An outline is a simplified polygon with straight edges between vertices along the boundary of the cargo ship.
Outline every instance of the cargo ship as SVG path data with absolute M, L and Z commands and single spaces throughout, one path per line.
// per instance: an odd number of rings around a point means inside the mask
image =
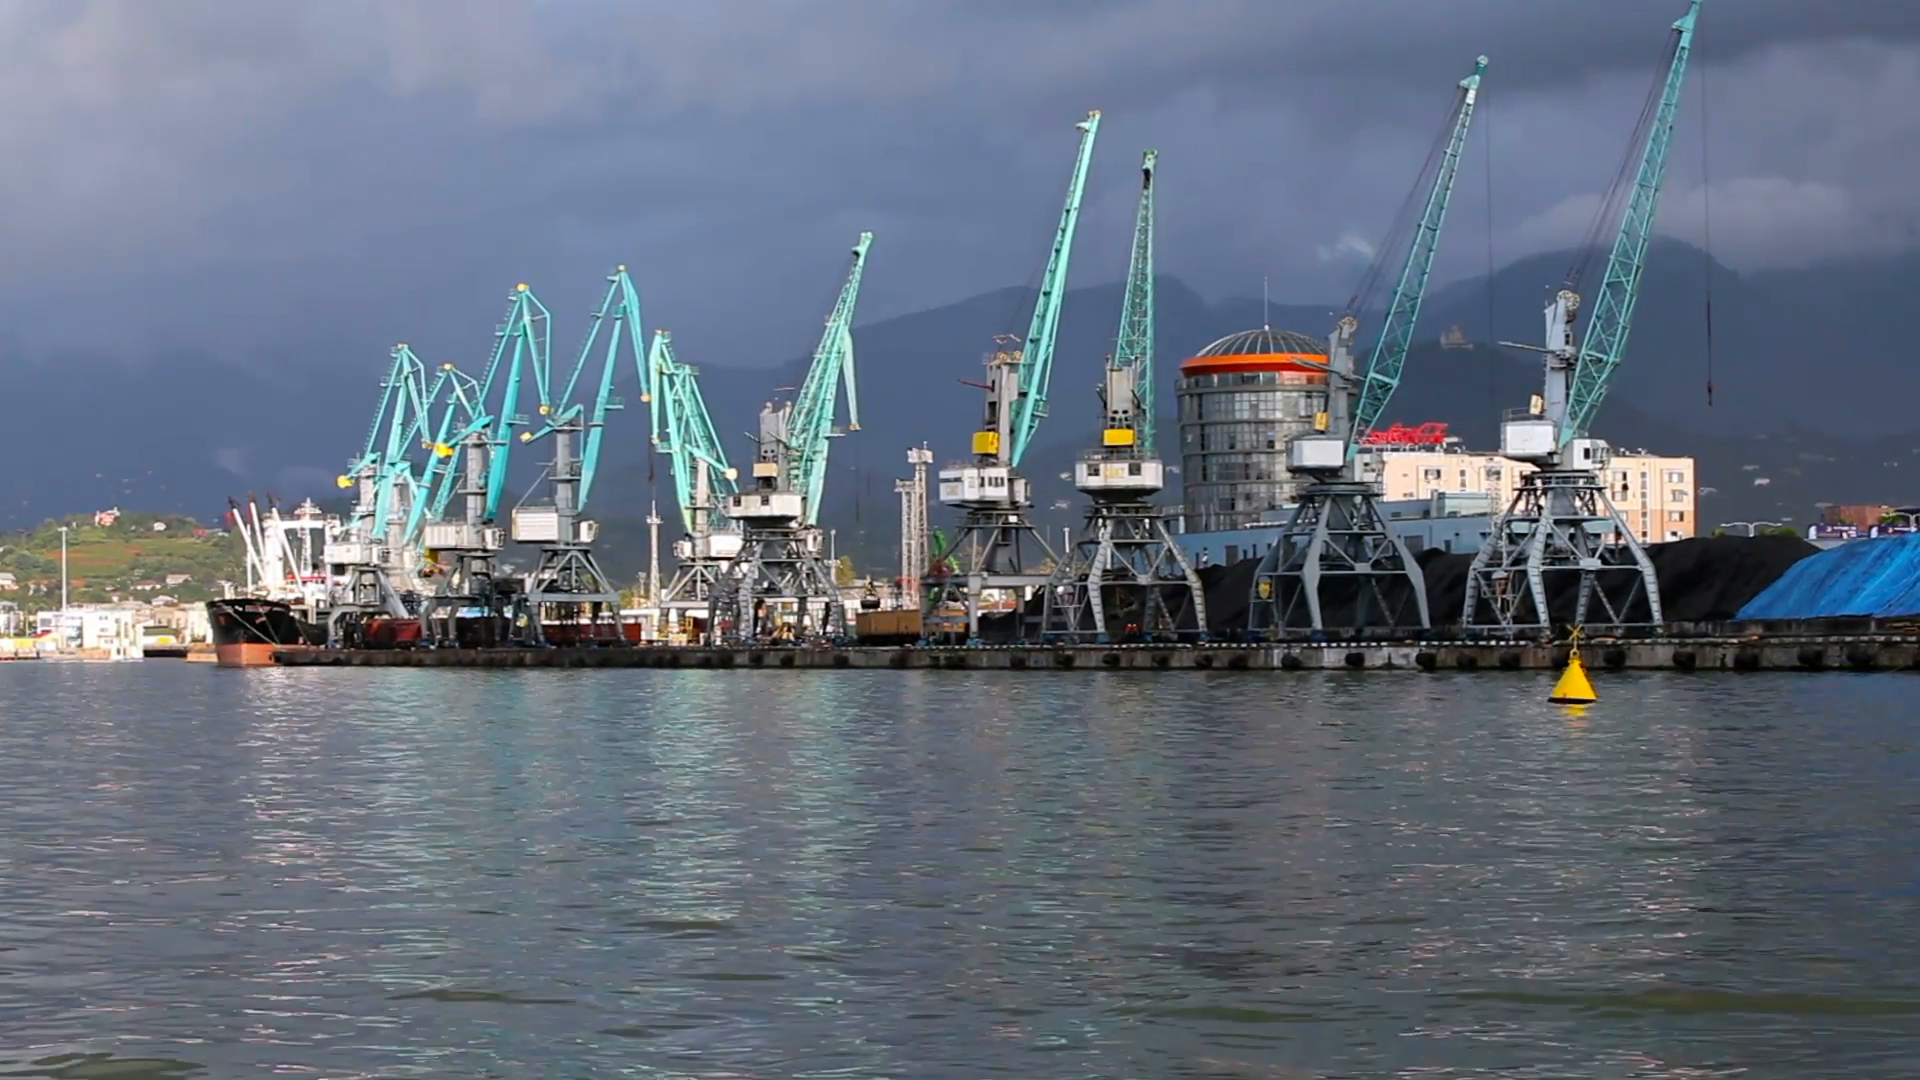
M 223 667 L 272 666 L 276 652 L 291 648 L 316 648 L 325 644 L 326 637 L 324 628 L 299 616 L 289 603 L 273 599 L 245 597 L 213 600 L 207 602 L 211 635 L 217 665 Z

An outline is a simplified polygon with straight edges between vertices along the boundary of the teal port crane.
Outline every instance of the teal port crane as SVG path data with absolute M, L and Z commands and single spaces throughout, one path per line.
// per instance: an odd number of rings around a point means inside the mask
M 437 471 L 430 462 L 429 509 L 417 523 L 426 572 L 434 584 L 420 605 L 424 639 L 435 644 L 456 644 L 456 620 L 463 618 L 473 628 L 467 643 L 492 644 L 506 640 L 510 626 L 526 613 L 518 583 L 502 578 L 498 562 L 507 531 L 496 523 L 506 487 L 514 429 L 526 426 L 529 418 L 518 410 L 525 370 L 545 370 L 549 353 L 549 314 L 525 283 L 515 286 L 486 366 L 479 378 L 447 375 L 430 453 L 444 461 Z M 449 520 L 446 511 L 455 495 L 462 500 L 459 517 Z
M 840 395 L 847 397 L 850 431 L 859 427 L 852 332 L 855 307 L 873 234 L 862 232 L 852 250 L 852 262 L 795 399 L 762 408 L 749 485 L 729 496 L 726 514 L 740 529 L 740 550 L 727 566 L 714 609 L 714 629 L 728 640 L 745 643 L 772 639 L 776 634 L 794 638 L 845 636 L 844 610 L 817 524 L 823 496 L 830 443 L 840 432 L 833 423 Z
M 988 589 L 1012 592 L 1019 610 L 1015 635 L 1024 640 L 1036 635 L 1042 620 L 1025 616 L 1025 600 L 1032 591 L 1048 585 L 1055 554 L 1027 517 L 1032 501 L 1030 482 L 1018 470 L 1047 410 L 1050 379 L 1072 247 L 1101 115 L 1096 109 L 1074 126 L 1080 139 L 1067 191 L 1025 339 L 999 334 L 986 358 L 988 377 L 983 423 L 972 437 L 971 460 L 939 471 L 939 501 L 964 512 L 952 549 L 955 560 L 938 564 L 923 580 L 923 633 L 930 639 L 979 641 L 981 604 Z
M 1692 0 L 1685 15 L 1673 23 L 1664 75 L 1656 78 L 1628 150 L 1628 163 L 1604 197 L 1595 218 L 1594 237 L 1617 212 L 1619 224 L 1580 347 L 1574 348 L 1580 263 L 1545 308 L 1545 347 L 1502 343 L 1544 354 L 1544 387 L 1525 410 L 1507 415 L 1502 425 L 1501 454 L 1531 468 L 1492 529 L 1470 568 L 1462 620 L 1469 630 L 1551 635 L 1556 613 L 1550 604 L 1554 581 L 1573 578 L 1571 610 L 1557 612 L 1575 626 L 1622 627 L 1662 622 L 1658 580 L 1643 546 L 1615 508 L 1602 477 L 1612 457 L 1611 446 L 1590 434 L 1591 424 L 1625 353 L 1701 2 Z M 1582 264 L 1596 249 L 1590 245 L 1581 255 Z
M 328 531 L 322 551 L 328 585 L 326 625 L 329 641 L 338 646 L 360 644 L 370 618 L 406 618 L 410 613 L 405 597 L 418 593 L 418 555 L 405 541 L 407 518 L 424 497 L 410 452 L 420 440 L 430 413 L 424 365 L 407 345 L 394 346 L 378 405 L 361 453 L 337 480 L 339 488 L 356 492 L 354 502 L 344 521 Z
M 1074 470 L 1076 487 L 1092 499 L 1075 551 L 1060 564 L 1043 598 L 1043 635 L 1050 639 L 1095 641 L 1202 638 L 1207 634 L 1204 594 L 1197 574 L 1167 529 L 1164 513 L 1150 499 L 1163 488 L 1165 469 L 1155 447 L 1154 362 L 1154 248 L 1156 151 L 1146 150 L 1142 158 L 1141 185 L 1119 327 L 1100 390 L 1103 412 L 1101 446 L 1081 456 Z
M 639 296 L 624 264 L 608 276 L 608 288 L 564 381 L 557 379 L 544 344 L 533 356 L 532 372 L 538 400 L 539 424 L 520 434 L 522 443 L 551 439 L 554 455 L 547 469 L 549 502 L 518 506 L 513 510 L 512 537 L 515 542 L 539 545 L 540 558 L 524 584 L 526 601 L 535 616 L 528 623 L 528 638 L 537 643 L 576 643 L 584 639 L 619 638 L 619 592 L 600 567 L 592 551 L 598 523 L 583 517 L 597 472 L 608 414 L 624 407 L 614 395 L 623 344 L 641 378 L 643 395 L 647 394 L 648 379 Z M 589 397 L 580 381 L 593 365 L 598 348 L 598 372 Z
M 685 622 L 692 612 L 711 612 L 713 592 L 726 565 L 740 550 L 740 530 L 719 511 L 737 493 L 737 473 L 729 462 L 700 390 L 697 368 L 678 361 L 669 332 L 656 329 L 647 359 L 651 436 L 655 449 L 667 457 L 684 535 L 672 545 L 678 567 L 661 594 L 660 605 L 673 622 L 675 634 L 692 636 Z
M 1470 74 L 1457 84 L 1455 106 L 1409 196 L 1409 212 L 1418 207 L 1405 260 L 1364 373 L 1356 377 L 1352 344 L 1359 325 L 1358 301 L 1341 317 L 1329 342 L 1327 409 L 1316 417 L 1316 433 L 1293 438 L 1288 445 L 1288 471 L 1307 480 L 1287 521 L 1257 568 L 1249 600 L 1249 629 L 1270 637 L 1323 634 L 1329 631 L 1390 634 L 1432 625 L 1423 575 L 1402 537 L 1390 529 L 1377 505 L 1378 483 L 1361 472 L 1358 451 L 1377 425 L 1399 386 L 1488 61 L 1481 55 Z

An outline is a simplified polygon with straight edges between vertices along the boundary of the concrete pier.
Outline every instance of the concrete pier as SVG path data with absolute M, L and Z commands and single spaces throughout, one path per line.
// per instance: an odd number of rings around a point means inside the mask
M 275 655 L 283 666 L 320 667 L 803 669 L 897 669 L 1095 671 L 1120 670 L 1307 671 L 1315 670 L 1431 672 L 1450 671 L 1556 670 L 1566 664 L 1567 646 L 1515 641 L 1448 641 L 1395 644 L 1324 643 L 1088 646 L 876 647 L 872 646 L 767 648 L 645 647 L 348 650 L 287 650 Z M 1587 667 L 1600 670 L 1735 671 L 1920 670 L 1920 634 L 1589 640 L 1581 645 Z

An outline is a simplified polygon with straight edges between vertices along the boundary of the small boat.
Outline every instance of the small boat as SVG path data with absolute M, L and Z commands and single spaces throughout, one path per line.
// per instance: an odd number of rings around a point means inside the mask
M 216 664 L 221 667 L 269 666 L 275 663 L 275 653 L 288 649 L 321 647 L 325 642 L 325 630 L 295 614 L 292 606 L 283 601 L 259 598 L 233 598 L 207 601 L 207 605 Z
M 173 658 L 184 659 L 188 653 L 188 645 L 173 627 L 162 625 L 148 625 L 141 629 L 141 654 L 146 659 Z

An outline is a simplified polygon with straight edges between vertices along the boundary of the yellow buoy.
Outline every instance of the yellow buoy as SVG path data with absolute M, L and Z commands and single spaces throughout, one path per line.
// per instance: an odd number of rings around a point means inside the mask
M 1571 648 L 1567 665 L 1548 698 L 1549 703 L 1564 705 L 1587 705 L 1597 701 L 1597 697 L 1582 664 L 1578 645 L 1579 629 L 1575 628 L 1570 640 Z

